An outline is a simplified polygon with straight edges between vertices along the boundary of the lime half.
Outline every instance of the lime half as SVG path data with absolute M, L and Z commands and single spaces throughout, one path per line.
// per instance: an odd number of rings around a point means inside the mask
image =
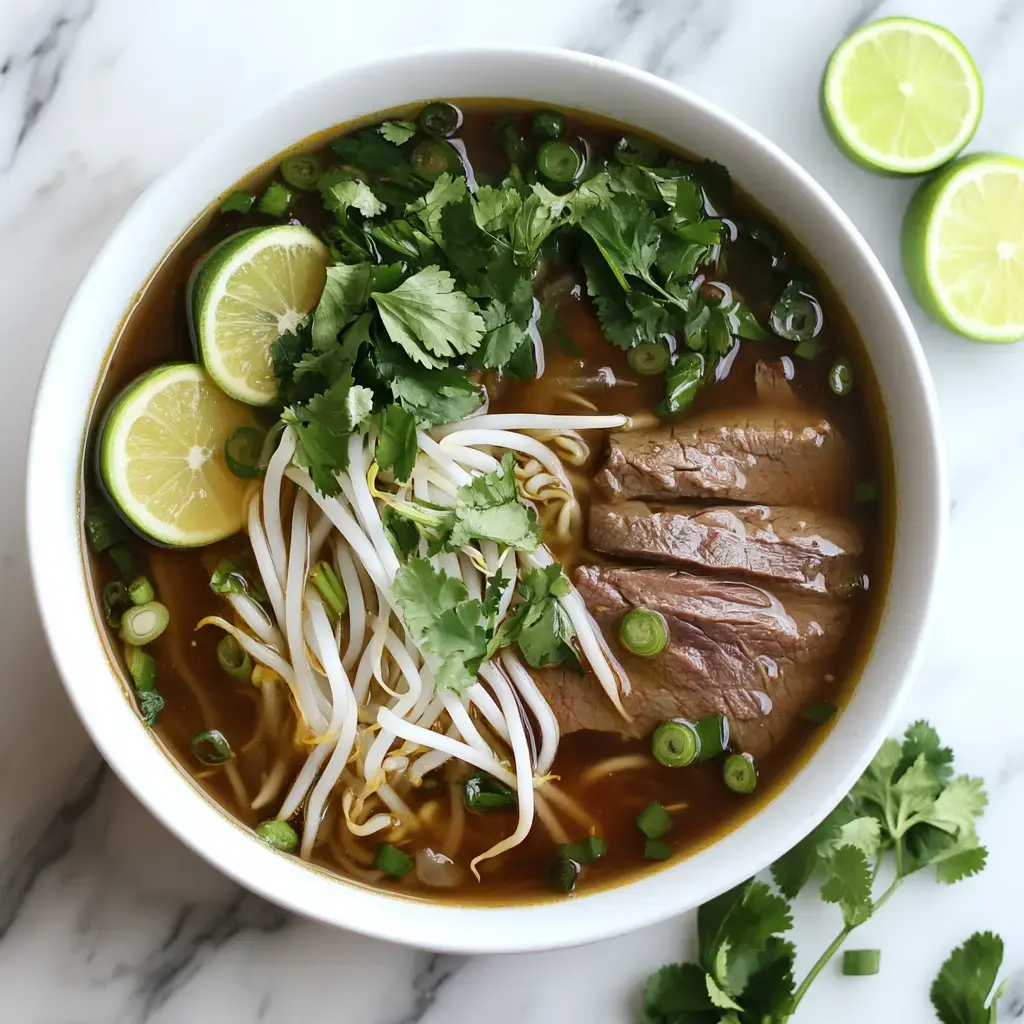
M 955 157 L 974 136 L 982 111 L 982 82 L 970 54 L 953 34 L 941 27 L 912 18 L 892 17 L 865 26 L 847 37 L 834 52 L 826 68 L 822 89 L 822 101 L 826 122 L 840 146 L 856 161 L 876 171 L 904 174 L 917 174 L 931 171 Z
M 904 221 L 902 247 L 905 271 L 918 300 L 940 321 L 976 341 L 1007 342 L 1024 338 L 1024 160 L 997 154 L 979 154 L 958 161 L 922 186 L 911 202 Z
M 107 492 L 125 517 L 144 534 L 166 545 L 190 547 L 208 544 L 237 532 L 243 523 L 246 481 L 231 474 L 225 459 L 225 442 L 238 427 L 253 426 L 250 408 L 226 396 L 196 364 L 172 364 L 156 368 L 134 381 L 112 405 L 99 439 L 99 468 Z
M 295 329 L 301 320 L 315 308 L 323 290 L 329 257 L 327 247 L 310 230 L 294 224 L 241 233 L 212 251 L 195 276 L 190 299 L 190 311 L 202 362 L 212 378 L 228 395 L 252 405 L 269 405 L 279 391 L 271 357 L 271 345 L 282 335 Z

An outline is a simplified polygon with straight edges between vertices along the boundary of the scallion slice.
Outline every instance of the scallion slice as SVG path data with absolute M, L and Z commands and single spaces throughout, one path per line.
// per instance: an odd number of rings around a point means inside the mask
M 880 968 L 880 949 L 860 949 L 858 950 L 848 950 L 844 951 L 842 970 L 844 975 L 851 976 L 871 976 L 877 974 Z
M 399 880 L 403 878 L 414 868 L 414 861 L 398 847 L 389 843 L 385 843 L 378 848 L 374 861 L 374 866 L 390 877 Z
M 659 839 L 649 839 L 645 842 L 644 851 L 645 859 L 653 861 L 662 861 L 670 859 L 673 853 L 671 845 L 664 841 Z
M 645 342 L 628 351 L 627 359 L 628 364 L 634 371 L 643 375 L 655 375 L 665 372 L 669 367 L 671 360 L 671 353 L 667 344 L 660 342 Z
M 551 110 L 540 110 L 535 113 L 532 120 L 532 133 L 540 138 L 551 139 L 559 139 L 564 132 L 565 122 L 564 115 L 557 111 Z
M 552 863 L 548 873 L 548 880 L 551 886 L 555 891 L 565 894 L 570 894 L 574 889 L 581 870 L 579 863 L 573 860 L 559 857 Z
M 220 213 L 236 213 L 245 214 L 249 212 L 254 204 L 256 198 L 253 193 L 245 190 L 235 190 L 228 195 L 221 204 L 220 209 Z
M 154 690 L 156 677 L 156 663 L 154 658 L 139 647 L 125 644 L 125 655 L 126 665 L 131 676 L 136 689 L 141 692 Z
M 142 690 L 137 693 L 137 697 L 139 713 L 146 725 L 152 728 L 156 725 L 165 704 L 164 698 L 155 690 Z
M 151 582 L 144 576 L 138 576 L 127 587 L 129 596 L 133 604 L 140 605 L 153 601 L 155 598 L 155 592 Z
M 269 846 L 280 851 L 287 852 L 296 848 L 299 842 L 299 838 L 294 828 L 286 822 L 274 819 L 270 819 L 260 823 L 255 830 L 258 837 Z
M 643 608 L 634 608 L 625 614 L 620 623 L 619 637 L 624 647 L 632 654 L 643 657 L 654 657 L 664 649 L 668 640 L 668 630 L 666 620 L 660 612 Z
M 440 101 L 427 104 L 421 111 L 418 120 L 420 128 L 424 133 L 436 138 L 444 138 L 453 134 L 461 124 L 462 117 L 459 109 L 447 102 Z
M 570 184 L 575 180 L 583 166 L 583 158 L 577 149 L 563 140 L 557 139 L 543 143 L 539 148 L 537 154 L 537 168 L 544 177 L 557 184 Z
M 698 751 L 697 760 L 706 761 L 723 754 L 728 746 L 730 733 L 728 719 L 721 715 L 712 715 L 700 720 L 695 727 L 698 738 Z
M 124 536 L 124 526 L 113 511 L 104 505 L 93 505 L 88 510 L 85 517 L 85 530 L 87 539 L 90 546 L 95 552 L 99 553 L 104 551 L 114 544 L 122 540 Z
M 723 767 L 723 775 L 727 786 L 734 792 L 744 795 L 749 795 L 755 791 L 757 779 L 757 772 L 753 758 L 747 754 L 734 754 L 726 758 Z
M 587 865 L 592 864 L 607 852 L 607 845 L 600 837 L 591 836 L 582 842 L 559 844 L 557 848 L 559 859 L 572 861 L 580 865 Z
M 832 392 L 839 396 L 849 395 L 853 388 L 854 378 L 852 366 L 848 359 L 840 358 L 833 365 L 829 373 L 829 386 Z
M 441 139 L 427 139 L 417 145 L 411 154 L 410 163 L 414 172 L 420 177 L 428 181 L 433 181 L 446 172 L 457 174 L 463 169 L 458 153 L 449 143 Z
M 640 165 L 650 167 L 657 163 L 659 153 L 658 146 L 652 141 L 637 135 L 630 134 L 620 138 L 615 145 L 614 154 L 619 162 L 628 165 Z
M 280 173 L 286 184 L 293 188 L 304 191 L 316 191 L 318 187 L 318 180 L 323 170 L 322 163 L 318 157 L 312 154 L 304 153 L 290 154 L 282 160 L 280 167 Z
M 258 206 L 259 212 L 276 217 L 282 217 L 287 211 L 293 197 L 291 190 L 280 182 L 272 181 L 260 198 Z
M 133 564 L 133 559 L 131 553 L 125 544 L 118 543 L 111 546 L 107 549 L 107 553 L 114 562 L 121 580 L 126 582 L 132 579 L 134 575 Z
M 251 681 L 253 670 L 253 664 L 250 655 L 243 649 L 234 636 L 226 634 L 217 642 L 216 654 L 219 665 L 226 673 L 234 678 L 246 681 Z
M 657 801 L 653 801 L 642 810 L 636 819 L 636 824 L 640 831 L 649 839 L 655 840 L 659 839 L 671 830 L 674 824 L 672 818 L 662 804 Z
M 203 764 L 212 766 L 222 764 L 231 759 L 233 755 L 230 745 L 223 733 L 218 730 L 205 730 L 194 735 L 190 742 L 191 749 L 196 758 Z
M 163 604 L 157 601 L 152 601 L 128 608 L 121 617 L 120 632 L 121 639 L 130 644 L 137 646 L 144 646 L 159 637 L 165 630 L 169 622 L 169 611 Z
M 686 767 L 696 759 L 700 751 L 700 741 L 694 726 L 682 720 L 669 720 L 658 726 L 652 736 L 652 754 L 659 763 L 667 767 Z
M 260 464 L 265 437 L 263 432 L 253 427 L 244 426 L 234 430 L 225 443 L 225 459 L 229 469 L 235 476 L 244 479 L 255 479 L 264 476 L 265 467 Z

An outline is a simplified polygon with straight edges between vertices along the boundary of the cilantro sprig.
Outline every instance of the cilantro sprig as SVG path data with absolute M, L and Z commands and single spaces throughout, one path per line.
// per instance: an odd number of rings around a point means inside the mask
M 888 739 L 850 793 L 819 827 L 771 866 L 776 892 L 765 882 L 748 880 L 698 910 L 698 963 L 667 966 L 647 979 L 640 1024 L 784 1024 L 791 1019 L 813 982 L 855 929 L 881 910 L 910 875 L 931 866 L 939 883 L 952 884 L 983 869 L 987 853 L 977 837 L 976 823 L 987 802 L 981 780 L 953 773 L 953 755 L 926 721 L 908 727 L 902 741 Z M 986 1024 L 996 1018 L 988 1000 L 1001 962 L 1002 944 L 993 935 L 975 935 L 948 960 L 932 988 L 932 999 L 941 1020 L 950 1024 Z M 795 947 L 783 937 L 793 926 L 791 901 L 817 876 L 821 899 L 838 907 L 843 927 L 798 985 L 794 977 Z M 888 864 L 893 880 L 876 895 L 879 878 Z

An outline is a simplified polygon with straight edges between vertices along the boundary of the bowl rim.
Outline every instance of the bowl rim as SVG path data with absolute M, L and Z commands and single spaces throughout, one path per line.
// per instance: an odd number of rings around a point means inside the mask
M 771 141 L 710 102 L 652 74 L 595 56 L 557 48 L 495 44 L 423 48 L 353 65 L 275 97 L 209 136 L 143 192 L 112 232 L 70 302 L 47 355 L 32 416 L 26 490 L 29 554 L 35 592 L 49 647 L 71 701 L 97 748 L 134 795 L 175 835 L 213 865 L 255 893 L 298 914 L 374 937 L 446 952 L 495 953 L 547 950 L 612 937 L 687 911 L 755 873 L 797 842 L 844 796 L 892 726 L 919 663 L 944 540 L 947 485 L 941 450 L 937 401 L 921 345 L 895 288 L 862 236 L 832 198 L 805 170 Z M 556 77 L 565 72 L 621 84 L 706 121 L 750 150 L 752 160 L 767 162 L 801 194 L 800 202 L 824 216 L 877 294 L 905 356 L 907 380 L 926 443 L 914 456 L 924 468 L 916 477 L 925 518 L 914 549 L 922 568 L 907 636 L 893 650 L 898 675 L 883 705 L 865 714 L 869 722 L 838 745 L 835 728 L 795 778 L 738 827 L 686 859 L 613 888 L 582 894 L 565 901 L 506 906 L 440 904 L 399 897 L 351 883 L 267 849 L 209 799 L 141 724 L 122 685 L 107 687 L 112 670 L 92 612 L 80 555 L 73 586 L 50 570 L 80 548 L 81 477 L 88 416 L 58 429 L 69 387 L 77 389 L 77 407 L 87 386 L 90 412 L 114 335 L 92 345 L 89 358 L 74 350 L 98 311 L 109 320 L 113 301 L 104 297 L 125 247 L 136 243 L 163 203 L 172 205 L 176 185 L 244 145 L 263 118 L 276 116 L 344 83 L 354 87 L 366 76 L 415 74 L 418 66 L 522 64 L 525 97 L 526 68 L 545 69 Z M 158 264 L 135 276 L 134 298 L 117 297 L 119 322 Z M 828 785 L 795 789 L 813 764 L 826 773 Z M 750 827 L 773 812 L 780 820 L 770 836 Z M 739 854 L 738 837 L 757 836 L 758 848 Z M 92 358 L 92 377 L 84 385 L 72 375 Z M 66 495 L 74 485 L 73 516 L 55 496 Z M 697 884 L 686 876 L 698 863 L 708 880 Z M 176 242 L 157 231 L 165 254 Z M 709 856 L 728 846 L 731 856 Z M 365 103 L 366 116 L 382 105 Z M 56 484 L 50 463 L 59 462 Z M 890 615 L 891 585 L 884 614 Z M 838 765 L 822 756 L 832 751 Z M 875 659 L 876 638 L 867 661 Z

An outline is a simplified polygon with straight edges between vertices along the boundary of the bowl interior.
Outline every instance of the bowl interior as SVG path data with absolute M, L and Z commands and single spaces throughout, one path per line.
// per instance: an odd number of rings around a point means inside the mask
M 568 52 L 486 48 L 416 54 L 345 71 L 283 98 L 257 115 L 212 137 L 140 199 L 110 239 L 67 311 L 49 358 L 34 416 L 27 488 L 31 562 L 53 653 L 75 707 L 107 760 L 154 814 L 210 861 L 257 893 L 305 915 L 395 941 L 441 950 L 489 952 L 550 948 L 611 936 L 689 909 L 757 871 L 803 836 L 844 794 L 886 734 L 911 678 L 931 598 L 943 529 L 944 485 L 938 445 L 935 400 L 919 343 L 891 283 L 865 243 L 820 186 L 766 140 L 705 102 L 658 79 L 596 58 Z M 331 125 L 438 96 L 473 96 L 530 100 L 586 110 L 644 129 L 693 154 L 727 165 L 735 181 L 806 247 L 846 306 L 864 343 L 878 380 L 894 454 L 897 496 L 894 557 L 886 611 L 861 680 L 830 735 L 788 786 L 751 819 L 689 859 L 618 888 L 542 905 L 496 908 L 457 907 L 400 899 L 361 888 L 266 849 L 207 800 L 154 743 L 115 681 L 93 618 L 80 545 L 79 507 L 85 435 L 95 387 L 112 338 L 133 297 L 176 239 L 216 196 L 273 155 Z

